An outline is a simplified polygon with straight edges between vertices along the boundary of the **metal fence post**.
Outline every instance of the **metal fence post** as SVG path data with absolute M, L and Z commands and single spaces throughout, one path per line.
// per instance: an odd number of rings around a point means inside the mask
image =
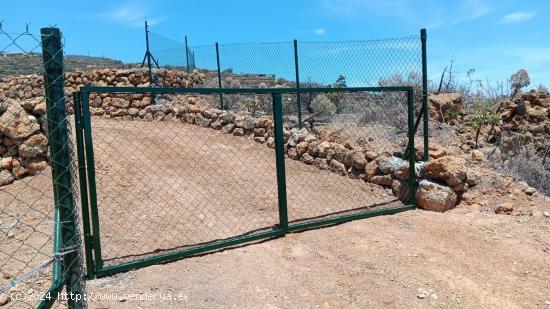
M 63 251 L 74 251 L 63 255 L 62 271 L 64 276 L 67 292 L 81 296 L 80 301 L 72 297 L 68 299 L 69 308 L 79 308 L 83 306 L 81 282 L 82 278 L 81 269 L 79 228 L 77 224 L 76 208 L 74 203 L 73 182 L 71 170 L 70 135 L 68 128 L 67 115 L 65 104 L 64 83 L 63 53 L 60 30 L 56 28 L 41 28 L 44 73 L 45 99 L 48 113 L 48 136 L 50 148 L 50 163 L 52 171 L 52 178 L 55 201 L 55 206 L 59 211 L 59 221 L 61 225 L 61 245 L 59 249 Z
M 414 205 L 416 208 L 416 178 L 415 163 L 416 155 L 414 149 L 414 140 L 415 134 L 414 123 L 415 125 L 414 116 L 414 90 L 407 90 L 408 122 L 408 127 L 409 149 L 408 153 L 409 165 L 409 184 L 408 182 L 410 192 L 409 205 Z
M 86 274 L 87 279 L 93 279 L 94 273 L 94 269 L 92 251 L 92 235 L 90 225 L 90 220 L 88 198 L 88 190 L 85 158 L 84 149 L 83 125 L 82 118 L 81 93 L 76 91 L 73 95 L 73 105 L 74 109 L 77 149 L 78 165 L 80 186 L 81 212 L 83 230 L 85 254 Z
M 185 36 L 185 51 L 186 61 L 186 65 L 187 73 L 190 73 L 189 62 L 189 58 L 188 41 L 187 36 Z
M 215 44 L 216 56 L 217 66 L 217 70 L 218 84 L 220 89 L 223 88 L 222 85 L 221 68 L 220 64 L 219 49 L 219 45 L 217 41 Z M 224 110 L 223 95 L 222 93 L 221 93 L 219 94 L 220 98 L 220 109 Z
M 296 88 L 300 88 L 299 70 L 298 51 L 298 46 L 296 38 L 293 42 L 294 50 L 295 73 L 296 87 Z M 302 124 L 301 105 L 301 95 L 302 94 L 298 93 L 296 94 L 297 98 L 297 108 L 298 122 L 299 128 L 302 128 Z
M 429 160 L 429 122 L 428 99 L 427 71 L 427 63 L 426 44 L 427 38 L 426 29 L 421 29 L 422 55 L 422 93 L 423 125 L 423 131 L 424 147 L 423 158 L 424 162 Z
M 145 21 L 145 25 L 146 45 L 146 53 L 148 69 L 149 78 L 149 82 L 152 87 L 153 84 L 153 79 L 151 63 L 151 59 L 149 45 L 149 34 L 147 21 Z
M 276 159 L 277 182 L 278 186 L 279 223 L 283 236 L 288 230 L 287 196 L 286 193 L 286 180 L 285 163 L 284 152 L 285 154 L 284 145 L 283 123 L 282 114 L 282 97 L 280 93 L 272 93 L 273 102 L 274 118 L 275 147 Z

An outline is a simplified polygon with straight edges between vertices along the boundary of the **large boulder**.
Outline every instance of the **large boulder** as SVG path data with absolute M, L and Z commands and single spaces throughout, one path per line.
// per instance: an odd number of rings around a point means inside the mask
M 420 208 L 433 211 L 442 212 L 446 211 L 454 207 L 457 201 L 457 195 L 452 189 L 447 186 L 425 179 L 420 182 L 419 185 L 416 196 L 417 200 L 417 204 Z
M 421 171 L 421 176 L 425 178 L 438 180 L 446 182 L 449 186 L 456 186 L 465 182 L 467 171 L 463 160 L 453 156 L 446 156 L 441 158 L 433 160 L 424 165 Z
M 29 114 L 15 101 L 11 101 L 7 109 L 0 117 L 0 134 L 3 134 L 8 137 L 17 140 L 24 139 L 35 133 L 39 131 L 40 127 L 39 123 L 35 117 Z

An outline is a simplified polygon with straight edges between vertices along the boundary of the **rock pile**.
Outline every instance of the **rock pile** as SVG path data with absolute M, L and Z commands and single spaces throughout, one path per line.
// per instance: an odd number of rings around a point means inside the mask
M 358 145 L 351 142 L 337 143 L 321 139 L 304 128 L 300 129 L 285 124 L 283 132 L 286 155 L 291 159 L 345 176 L 384 186 L 390 190 L 403 201 L 407 201 L 409 194 L 408 184 L 409 174 L 409 162 L 388 153 L 378 153 L 367 145 Z M 253 117 L 250 113 L 222 110 L 210 107 L 208 103 L 198 96 L 184 96 L 163 105 L 150 105 L 139 111 L 118 112 L 114 114 L 108 111 L 96 114 L 105 118 L 127 120 L 156 121 L 177 121 L 222 131 L 227 134 L 246 137 L 275 149 L 274 125 L 270 116 Z M 465 164 L 462 160 L 451 156 L 446 156 L 444 152 L 438 152 L 439 158 L 427 163 L 417 163 L 415 167 L 419 183 L 417 194 L 419 207 L 436 211 L 445 211 L 455 206 L 461 195 L 471 185 L 475 185 L 475 180 L 468 179 Z
M 538 151 L 543 151 L 549 147 L 548 135 L 550 137 L 550 94 L 546 92 L 540 92 L 533 91 L 522 94 L 521 97 L 513 101 L 508 100 L 501 103 L 499 108 L 500 116 L 503 122 L 501 126 L 501 130 L 506 131 L 521 132 L 522 138 L 522 143 L 532 143 Z M 514 142 L 503 139 L 503 144 Z

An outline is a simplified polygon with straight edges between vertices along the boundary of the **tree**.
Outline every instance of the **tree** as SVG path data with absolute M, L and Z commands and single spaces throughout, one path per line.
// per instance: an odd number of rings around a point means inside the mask
M 515 73 L 511 75 L 510 80 L 510 84 L 512 92 L 511 97 L 509 98 L 514 98 L 521 90 L 521 89 L 530 85 L 530 78 L 527 71 L 524 69 L 520 69 Z
M 345 76 L 341 75 L 340 74 L 333 85 L 333 88 L 347 88 L 347 84 Z

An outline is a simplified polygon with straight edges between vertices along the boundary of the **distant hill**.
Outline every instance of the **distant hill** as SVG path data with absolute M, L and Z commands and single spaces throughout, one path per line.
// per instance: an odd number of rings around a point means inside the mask
M 10 75 L 22 75 L 41 74 L 42 70 L 42 55 L 37 53 L 26 54 L 20 53 L 0 53 L 0 78 Z M 136 64 L 123 63 L 122 61 L 103 57 L 94 57 L 78 55 L 66 55 L 64 59 L 65 67 L 65 71 L 87 71 L 95 69 L 103 68 L 124 69 L 139 66 Z

